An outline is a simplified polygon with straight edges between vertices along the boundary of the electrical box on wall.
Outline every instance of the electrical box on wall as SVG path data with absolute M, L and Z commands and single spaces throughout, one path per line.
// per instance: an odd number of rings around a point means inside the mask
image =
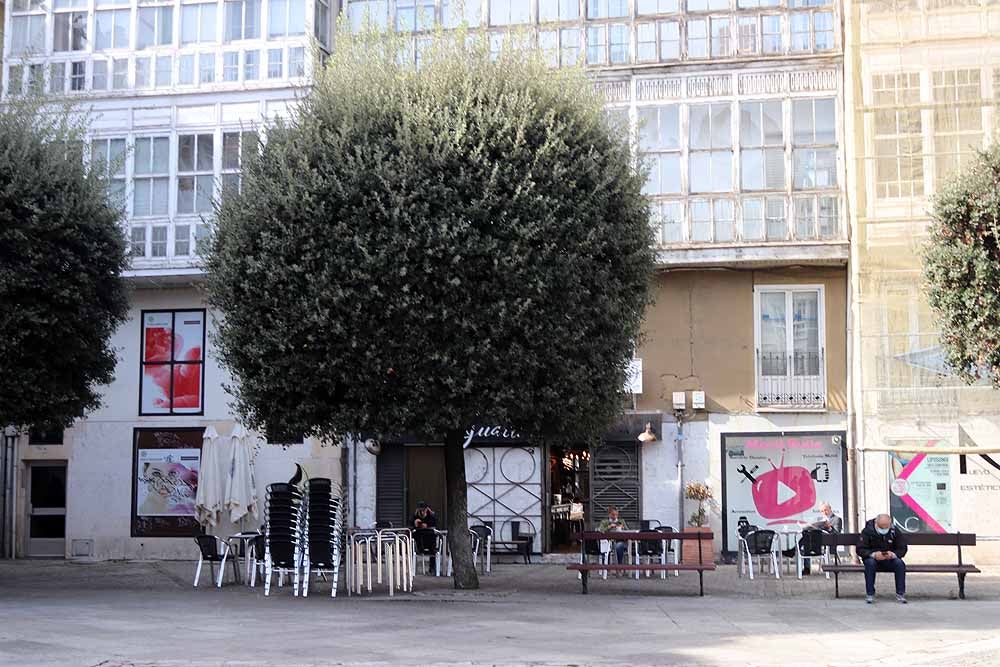
M 673 409 L 678 410 L 684 410 L 686 407 L 686 393 L 682 391 L 680 392 L 673 392 L 672 399 Z
M 705 409 L 705 391 L 692 391 L 692 408 L 698 410 Z

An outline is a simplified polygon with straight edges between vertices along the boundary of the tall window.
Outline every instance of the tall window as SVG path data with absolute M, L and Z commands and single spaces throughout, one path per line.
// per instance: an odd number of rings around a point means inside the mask
M 178 85 L 194 85 L 195 81 L 195 54 L 181 54 L 178 58 Z
M 655 22 L 641 23 L 636 25 L 636 58 L 638 62 L 648 62 L 657 60 L 657 31 Z
M 268 26 L 268 37 L 273 38 L 305 34 L 305 0 L 270 0 Z
M 759 197 L 745 198 L 742 203 L 742 240 L 747 241 L 785 241 L 788 237 L 788 228 L 786 214 L 786 205 L 784 196 Z
M 203 412 L 203 383 L 205 332 L 205 310 L 200 310 L 186 311 L 143 311 L 142 316 L 141 349 L 142 381 L 140 387 L 140 415 L 199 414 Z
M 587 56 L 586 60 L 589 65 L 603 64 L 607 62 L 607 25 L 592 25 L 587 27 Z
M 164 216 L 168 215 L 169 193 L 169 161 L 170 141 L 168 137 L 137 137 L 134 143 L 133 217 Z
M 660 59 L 665 61 L 680 59 L 680 33 L 679 22 L 675 20 L 658 22 L 660 45 Z
M 116 9 L 95 12 L 95 49 L 99 50 L 112 49 L 122 49 L 129 48 L 131 9 Z
M 169 55 L 163 56 L 156 56 L 155 61 L 154 86 L 158 88 L 165 87 L 169 87 L 172 83 L 173 56 Z
M 34 54 L 42 54 L 45 49 L 45 24 L 46 18 L 45 14 L 35 14 L 20 16 L 14 15 L 11 19 L 11 36 L 10 49 L 11 55 Z
M 228 42 L 246 39 L 256 39 L 260 37 L 261 4 L 260 0 L 227 0 L 224 4 L 225 11 L 224 22 L 224 41 Z
M 718 242 L 722 243 L 734 240 L 734 202 L 727 198 L 710 199 L 704 198 L 692 198 L 689 203 L 691 222 L 691 242 Z
M 554 21 L 571 21 L 579 18 L 579 4 L 577 0 L 539 0 L 538 6 L 539 16 L 539 20 L 543 22 Z
M 49 78 L 49 92 L 53 94 L 60 95 L 64 93 L 66 84 L 66 62 L 50 63 Z
M 628 0 L 587 0 L 586 18 L 592 19 L 627 17 L 629 12 Z
M 727 17 L 711 17 L 711 53 L 713 57 L 725 57 L 730 55 L 731 42 L 730 35 L 731 20 Z
M 364 26 L 385 30 L 388 26 L 388 0 L 353 0 L 347 4 L 349 21 L 352 31 L 359 32 Z
M 130 256 L 140 258 L 146 256 L 146 228 L 143 226 L 133 226 L 130 230 L 129 244 Z
M 53 48 L 54 52 L 76 51 L 85 50 L 88 45 L 88 36 L 87 27 L 89 15 L 87 11 L 57 11 L 64 8 L 79 7 L 85 8 L 87 4 L 74 0 L 56 0 L 55 4 L 56 12 L 53 16 Z
M 793 101 L 792 125 L 793 129 L 793 188 L 799 190 L 837 187 L 836 166 L 836 144 L 835 99 L 819 99 L 797 100 Z
M 745 102 L 740 105 L 741 188 L 745 190 L 785 189 L 784 166 L 785 162 L 782 114 L 782 106 L 780 100 L 761 102 Z
M 396 29 L 405 32 L 411 32 L 419 30 L 427 30 L 432 28 L 435 22 L 435 2 L 431 0 L 396 0 Z
M 90 168 L 95 170 L 106 179 L 108 191 L 108 198 L 116 209 L 123 206 L 125 202 L 125 138 L 116 139 L 96 139 L 90 143 Z
M 763 15 L 761 18 L 761 44 L 763 53 L 768 54 L 779 54 L 784 52 L 781 22 L 783 18 L 779 15 Z
M 760 43 L 759 20 L 759 16 L 741 16 L 738 20 L 737 33 L 737 52 L 742 55 L 748 55 L 757 54 L 760 50 Z
M 527 23 L 530 19 L 530 8 L 531 4 L 529 0 L 491 0 L 489 4 L 491 9 L 489 11 L 490 25 L 498 26 Z
M 731 108 L 728 102 L 710 104 L 694 105 L 690 107 L 689 140 L 690 153 L 689 160 L 690 192 L 726 192 L 732 190 L 732 161 Z
M 128 88 L 129 64 L 128 58 L 112 58 L 112 89 L 119 90 Z
M 571 66 L 579 64 L 580 58 L 580 30 L 576 28 L 566 28 L 560 30 L 560 64 L 563 66 Z
M 144 57 L 136 57 L 135 62 L 135 77 L 134 86 L 138 89 L 150 88 L 152 84 L 152 65 L 150 57 L 146 56 Z
M 92 63 L 92 73 L 91 86 L 92 90 L 99 91 L 107 90 L 108 86 L 108 64 L 107 60 L 101 59 L 94 59 Z
M 216 42 L 217 6 L 215 2 L 209 3 L 188 4 L 181 6 L 181 44 L 206 43 Z
M 823 362 L 824 334 L 822 325 L 823 289 L 816 287 L 793 288 L 761 286 L 756 288 L 758 380 L 772 378 L 799 378 L 820 376 Z
M 245 131 L 247 132 L 223 132 L 222 173 L 222 182 L 223 192 L 239 192 L 241 188 L 241 174 L 245 161 L 258 147 L 258 136 L 256 132 Z
M 215 53 L 200 53 L 198 57 L 199 77 L 199 83 L 213 83 L 216 79 Z
M 919 73 L 901 73 L 877 75 L 873 77 L 874 130 L 876 195 L 881 198 L 891 198 L 919 196 L 924 192 L 924 177 L 922 151 L 922 129 Z
M 630 35 L 629 26 L 622 24 L 614 24 L 609 27 L 609 44 L 610 60 L 611 64 L 621 64 L 630 62 Z
M 70 92 L 81 92 L 85 90 L 86 82 L 86 61 L 75 61 L 70 63 Z
M 315 0 L 314 7 L 314 34 L 319 44 L 325 47 L 329 47 L 330 43 L 330 30 L 331 24 L 330 19 L 331 13 L 329 0 Z
M 172 44 L 173 38 L 173 16 L 174 6 L 139 7 L 138 11 L 136 49 L 142 49 Z
M 280 48 L 276 49 L 268 49 L 267 78 L 272 79 L 280 79 L 283 75 L 283 62 L 284 50 Z
M 481 21 L 481 2 L 478 0 L 442 0 L 441 6 L 442 10 L 442 22 L 445 28 L 454 28 L 458 27 L 464 23 L 470 27 L 478 27 Z
M 958 70 L 937 71 L 932 73 L 934 112 L 935 179 L 939 185 L 966 164 L 983 142 L 984 136 L 982 115 L 981 71 L 977 69 L 962 69 Z
M 214 135 L 206 133 L 194 135 L 182 135 L 178 137 L 177 190 L 177 211 L 178 215 L 208 213 L 212 211 L 214 177 Z
M 689 19 L 686 24 L 687 32 L 687 56 L 690 58 L 704 58 L 708 57 L 708 23 L 707 19 Z
M 637 12 L 639 15 L 662 14 L 670 14 L 679 12 L 679 0 L 637 0 Z
M 639 148 L 643 152 L 650 170 L 643 193 L 652 195 L 677 194 L 681 193 L 681 161 L 680 108 L 677 104 L 655 107 L 640 107 L 638 112 L 639 120 Z

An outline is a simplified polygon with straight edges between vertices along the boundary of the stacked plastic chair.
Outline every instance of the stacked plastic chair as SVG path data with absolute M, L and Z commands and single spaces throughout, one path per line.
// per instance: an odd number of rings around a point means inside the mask
M 291 574 L 293 582 L 293 595 L 297 596 L 299 592 L 301 568 L 308 557 L 308 505 L 303 490 L 298 486 L 287 483 L 276 483 L 268 486 L 266 495 L 264 540 L 265 544 L 264 567 L 264 595 L 269 596 L 273 573 L 277 572 L 280 587 L 286 574 Z
M 303 597 L 308 595 L 312 574 L 331 574 L 331 596 L 335 597 L 337 593 L 340 566 L 343 519 L 341 489 L 330 480 L 323 478 L 314 478 L 309 481 L 308 491 L 307 522 L 308 539 L 306 543 L 306 552 L 303 557 L 304 578 L 302 587 Z

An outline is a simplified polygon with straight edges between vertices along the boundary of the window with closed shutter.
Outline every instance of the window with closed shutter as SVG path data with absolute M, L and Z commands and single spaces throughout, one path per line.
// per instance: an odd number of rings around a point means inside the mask
M 619 509 L 619 514 L 629 528 L 639 529 L 641 514 L 641 486 L 639 450 L 638 443 L 622 442 L 604 442 L 593 449 L 590 468 L 591 472 L 591 520 L 595 528 L 607 515 L 608 507 L 615 506 Z

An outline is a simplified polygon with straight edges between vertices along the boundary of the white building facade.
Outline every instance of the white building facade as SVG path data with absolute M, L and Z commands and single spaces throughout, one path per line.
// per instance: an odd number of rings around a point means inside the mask
M 593 72 L 611 112 L 627 117 L 652 168 L 646 191 L 653 201 L 658 255 L 657 298 L 664 310 L 651 311 L 635 408 L 601 442 L 558 450 L 486 427 L 469 448 L 470 509 L 476 520 L 490 521 L 505 539 L 515 530 L 536 534 L 536 550 L 558 550 L 566 538 L 567 505 L 581 499 L 589 524 L 615 503 L 631 521 L 654 520 L 677 527 L 688 513 L 677 498 L 683 481 L 704 480 L 717 492 L 710 523 L 720 536 L 733 526 L 725 517 L 739 508 L 725 488 L 735 438 L 753 437 L 780 452 L 823 437 L 847 465 L 846 351 L 847 237 L 843 142 L 843 67 L 840 6 L 832 0 L 429 0 L 361 0 L 343 8 L 355 29 L 365 23 L 413 33 L 415 65 L 430 26 L 466 24 L 487 34 L 494 51 L 530 43 L 544 49 L 554 67 L 580 63 Z M 121 363 L 102 408 L 63 433 L 19 436 L 15 544 L 19 554 L 101 558 L 189 557 L 196 553 L 181 521 L 143 520 L 137 494 L 140 457 L 158 448 L 196 449 L 195 432 L 211 424 L 224 435 L 234 426 L 223 385 L 228 379 L 212 355 L 211 318 L 197 289 L 200 273 L 195 257 L 212 200 L 226 187 L 238 187 L 241 156 L 268 119 L 288 114 L 316 71 L 310 43 L 328 44 L 339 7 L 316 0 L 221 0 L 217 2 L 80 0 L 11 0 L 6 10 L 2 68 L 4 96 L 35 86 L 79 100 L 94 109 L 89 158 L 108 166 L 116 194 L 123 198 L 133 258 L 131 320 L 114 336 Z M 310 473 L 339 478 L 343 467 L 353 525 L 406 521 L 417 500 L 435 501 L 443 459 L 435 442 L 386 442 L 377 456 L 355 443 L 326 447 L 290 436 L 258 453 L 259 484 L 288 478 L 296 461 L 309 461 Z M 846 466 L 834 493 L 843 514 L 848 511 Z M 153 344 L 164 335 L 187 341 L 165 354 Z M 658 440 L 641 446 L 635 437 L 651 422 Z M 685 409 L 675 417 L 673 392 L 685 392 Z M 705 391 L 705 407 L 692 406 L 693 391 Z M 719 538 L 717 550 L 734 548 Z

